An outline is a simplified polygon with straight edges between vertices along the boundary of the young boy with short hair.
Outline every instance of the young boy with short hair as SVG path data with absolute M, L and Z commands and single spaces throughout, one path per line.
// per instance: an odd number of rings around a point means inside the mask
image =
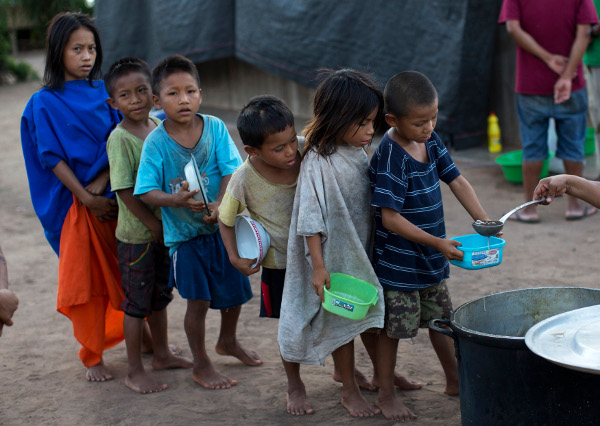
M 125 298 L 121 306 L 125 313 L 123 325 L 128 357 L 128 373 L 125 379 L 125 385 L 136 392 L 145 394 L 164 390 L 168 386 L 157 381 L 146 374 L 142 361 L 142 340 L 145 318 L 148 319 L 153 339 L 153 357 L 152 366 L 155 370 L 180 367 L 192 368 L 191 360 L 173 354 L 169 348 L 167 334 L 167 306 L 173 298 L 169 282 L 170 257 L 163 241 L 160 209 L 145 204 L 133 196 L 140 156 L 146 136 L 160 124 L 160 120 L 148 117 L 152 104 L 150 81 L 150 70 L 145 62 L 137 58 L 124 58 L 112 65 L 104 80 L 109 97 L 107 101 L 114 109 L 122 113 L 123 119 L 110 135 L 107 145 L 107 150 L 110 168 L 110 178 L 112 189 L 116 192 L 119 208 L 116 232 L 119 265 Z
M 202 98 L 198 71 L 190 60 L 180 55 L 168 56 L 152 69 L 152 86 L 154 105 L 165 112 L 166 118 L 146 139 L 142 152 L 134 194 L 150 205 L 161 206 L 165 245 L 170 248 L 171 262 L 170 283 L 187 302 L 184 326 L 193 356 L 193 379 L 202 386 L 211 389 L 227 389 L 238 383 L 219 372 L 208 357 L 205 346 L 205 318 L 209 308 L 221 310 L 221 328 L 216 347 L 217 353 L 236 357 L 248 365 L 260 365 L 262 361 L 257 354 L 242 347 L 236 338 L 236 328 L 242 305 L 253 296 L 248 279 L 232 266 L 228 258 L 217 226 L 218 208 L 232 173 L 241 165 L 241 158 L 223 122 L 216 117 L 198 113 Z M 193 155 L 207 196 L 208 205 L 193 198 L 200 190 L 189 191 L 189 185 L 185 177 L 184 168 Z
M 439 185 L 439 179 L 447 184 L 455 196 L 474 220 L 489 220 L 472 187 L 457 169 L 444 145 L 434 131 L 438 112 L 438 95 L 433 85 L 426 76 L 413 70 L 396 74 L 387 84 L 384 91 L 385 119 L 391 128 L 384 136 L 371 159 L 369 173 L 373 194 L 372 204 L 376 209 L 376 231 L 373 263 L 378 277 L 384 289 L 385 307 L 385 324 L 379 340 L 378 352 L 380 385 L 378 405 L 387 419 L 405 420 L 415 416 L 398 398 L 393 383 L 393 375 L 396 359 L 398 340 L 415 337 L 419 328 L 426 328 L 430 318 L 450 318 L 452 306 L 445 280 L 450 276 L 448 260 L 462 259 L 463 253 L 455 247 L 461 244 L 454 240 L 446 238 L 441 191 Z M 449 338 L 430 329 L 429 336 L 446 376 L 446 394 L 458 395 L 458 374 L 453 345 Z
M 250 275 L 259 271 L 261 265 L 252 266 L 256 260 L 240 258 L 236 243 L 235 222 L 237 215 L 247 209 L 251 218 L 259 222 L 269 234 L 271 244 L 262 263 L 260 317 L 279 318 L 286 268 L 288 234 L 297 180 L 300 168 L 300 158 L 293 114 L 283 101 L 273 96 L 264 95 L 252 98 L 238 115 L 237 126 L 248 157 L 242 165 L 233 175 L 228 185 L 227 190 L 219 208 L 219 225 L 225 246 L 232 264 L 245 275 Z M 282 359 L 285 371 L 288 378 L 287 412 L 294 415 L 312 414 L 313 410 L 306 400 L 305 387 L 300 377 L 299 363 L 288 362 Z

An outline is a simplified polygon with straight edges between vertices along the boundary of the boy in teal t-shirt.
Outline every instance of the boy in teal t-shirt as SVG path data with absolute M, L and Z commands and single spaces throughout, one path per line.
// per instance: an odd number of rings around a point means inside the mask
M 221 310 L 221 329 L 216 346 L 217 354 L 235 356 L 247 365 L 259 365 L 263 362 L 256 353 L 246 349 L 237 341 L 236 328 L 242 305 L 253 296 L 248 279 L 230 264 L 217 224 L 218 207 L 232 174 L 241 164 L 241 157 L 223 122 L 216 117 L 197 113 L 203 97 L 197 69 L 190 60 L 180 55 L 173 55 L 156 64 L 152 72 L 152 86 L 155 105 L 165 112 L 166 118 L 148 137 L 143 147 L 134 194 L 149 204 L 161 207 L 164 230 L 164 239 L 172 257 L 170 283 L 188 303 L 184 321 L 185 330 L 194 359 L 192 377 L 201 386 L 211 389 L 226 389 L 238 383 L 217 370 L 207 355 L 205 343 L 205 320 L 208 308 Z M 199 190 L 190 191 L 184 170 L 193 155 L 206 193 L 207 203 L 193 199 Z

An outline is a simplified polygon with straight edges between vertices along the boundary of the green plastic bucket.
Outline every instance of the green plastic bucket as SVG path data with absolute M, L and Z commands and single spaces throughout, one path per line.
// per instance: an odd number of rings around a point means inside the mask
M 507 181 L 514 183 L 523 183 L 522 172 L 522 150 L 515 150 L 501 155 L 496 159 L 496 163 L 501 166 Z M 549 165 L 550 159 L 554 157 L 554 153 L 550 152 L 548 158 L 543 161 L 542 169 L 540 175 L 540 179 L 548 176 L 549 172 Z
M 586 133 L 586 137 L 584 147 L 584 153 L 586 156 L 594 154 L 596 152 L 595 135 L 595 129 L 592 127 L 587 127 Z
M 376 304 L 378 300 L 378 292 L 376 287 L 367 282 L 343 273 L 333 273 L 330 277 L 330 289 L 324 288 L 324 301 L 322 304 L 324 309 L 330 312 L 349 319 L 355 320 L 359 320 L 365 317 L 368 310 L 371 306 Z

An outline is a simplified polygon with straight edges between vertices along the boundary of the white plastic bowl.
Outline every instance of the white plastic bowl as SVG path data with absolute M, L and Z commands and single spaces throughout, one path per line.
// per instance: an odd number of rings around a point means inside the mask
M 194 156 L 192 156 L 190 161 L 185 165 L 184 169 L 184 173 L 189 186 L 189 191 L 200 190 L 200 191 L 192 197 L 198 201 L 204 201 L 207 205 L 208 201 L 206 196 L 206 192 L 203 184 L 202 183 L 202 179 L 197 167 Z
M 238 253 L 241 258 L 252 259 L 258 259 L 253 266 L 254 267 L 263 260 L 270 246 L 270 236 L 260 223 L 246 216 L 236 216 L 235 226 L 236 240 Z

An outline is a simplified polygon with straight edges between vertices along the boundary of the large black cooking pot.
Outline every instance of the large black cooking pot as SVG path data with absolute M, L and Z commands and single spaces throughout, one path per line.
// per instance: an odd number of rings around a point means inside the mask
M 600 290 L 574 287 L 534 288 L 497 293 L 483 297 L 460 306 L 453 314 L 450 321 L 433 319 L 430 323 L 430 328 L 450 336 L 454 341 L 458 363 L 461 413 L 463 425 L 600 425 L 600 375 L 580 372 L 556 365 L 534 354 L 525 344 L 524 337 L 528 329 L 538 322 L 555 315 L 575 309 L 600 304 Z M 440 326 L 448 326 L 451 331 Z

